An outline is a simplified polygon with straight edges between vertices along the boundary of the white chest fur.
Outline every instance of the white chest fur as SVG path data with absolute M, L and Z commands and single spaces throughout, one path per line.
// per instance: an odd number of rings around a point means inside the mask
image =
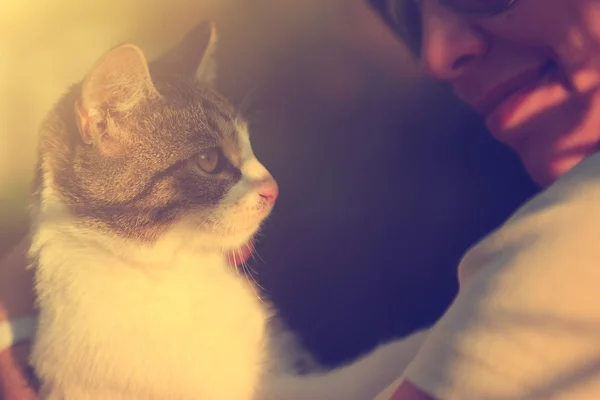
M 42 224 L 34 241 L 33 249 L 39 251 L 36 280 L 40 309 L 38 333 L 31 360 L 52 399 L 134 400 L 173 399 L 242 400 L 252 398 L 265 362 L 265 327 L 268 311 L 246 280 L 226 265 L 223 255 L 180 249 L 168 263 L 162 260 L 154 264 L 141 264 L 125 261 L 100 247 L 93 247 L 79 234 L 46 227 Z

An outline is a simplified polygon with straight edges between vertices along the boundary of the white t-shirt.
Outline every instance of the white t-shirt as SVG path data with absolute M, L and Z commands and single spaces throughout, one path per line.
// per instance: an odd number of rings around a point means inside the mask
M 459 268 L 460 291 L 453 304 L 433 328 L 420 351 L 401 379 L 407 379 L 440 400 L 600 400 L 600 153 L 584 161 L 545 191 L 528 202 L 501 227 L 479 243 L 466 254 Z M 0 349 L 32 335 L 34 318 L 26 317 L 9 324 L 0 324 Z M 377 399 L 389 399 L 388 390 Z
M 403 376 L 426 392 L 440 400 L 600 400 L 600 155 L 595 155 L 581 163 L 549 188 L 528 202 L 499 229 L 480 242 L 465 255 L 459 267 L 460 290 L 453 304 L 433 328 L 423 346 Z M 389 399 L 391 393 L 389 389 L 377 399 Z

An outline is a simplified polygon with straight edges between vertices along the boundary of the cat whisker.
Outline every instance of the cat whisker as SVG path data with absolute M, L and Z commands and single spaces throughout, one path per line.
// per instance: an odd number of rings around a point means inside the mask
M 253 241 L 252 246 L 251 257 L 255 260 L 259 261 L 263 264 L 266 264 L 266 262 L 260 255 L 256 249 L 256 245 L 254 244 L 259 240 L 257 240 L 260 235 L 259 234 L 257 231 L 254 237 L 254 243 Z
M 262 300 L 259 289 L 265 290 L 256 279 L 252 273 L 247 263 L 242 256 L 242 250 L 243 249 L 239 248 L 237 250 L 240 254 L 241 260 L 242 260 L 240 264 L 243 270 L 245 275 L 248 282 L 253 288 L 256 294 L 257 298 L 261 299 L 262 302 Z
M 252 242 L 245 244 L 245 245 L 249 251 L 250 257 L 252 257 L 252 259 L 256 259 L 254 256 L 254 255 L 256 251 L 254 244 Z M 249 268 L 253 273 L 258 274 L 258 273 L 255 269 L 251 267 L 249 263 L 247 263 L 248 268 Z M 264 265 L 264 260 L 260 259 L 263 263 Z
M 236 254 L 235 250 L 230 252 L 233 259 L 233 267 L 238 277 L 240 276 L 240 272 L 238 268 L 238 263 L 236 258 Z M 223 251 L 224 252 L 225 252 L 224 248 Z M 241 261 L 241 258 L 240 259 Z M 243 273 L 242 274 L 243 276 Z
M 234 257 L 235 259 L 235 253 L 238 253 L 240 257 L 240 263 L 236 263 L 236 269 L 241 267 L 241 272 L 244 276 L 246 280 L 250 285 L 252 287 L 253 291 L 255 290 L 254 285 L 250 281 L 248 276 L 246 272 L 245 263 L 240 248 L 237 248 L 233 250 Z

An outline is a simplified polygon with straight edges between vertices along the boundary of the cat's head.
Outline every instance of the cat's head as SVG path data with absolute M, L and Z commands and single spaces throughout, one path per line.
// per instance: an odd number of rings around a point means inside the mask
M 203 23 L 192 30 L 178 45 L 156 60 L 148 64 L 142 51 L 132 44 L 124 44 L 109 51 L 93 66 L 83 82 L 72 89 L 49 116 L 42 129 L 41 150 L 42 203 L 58 198 L 82 226 L 150 244 L 175 229 L 194 237 L 202 237 L 206 245 L 227 249 L 238 247 L 251 238 L 273 207 L 278 190 L 274 179 L 253 154 L 246 123 L 233 108 L 213 87 L 214 65 L 211 52 L 216 38 L 213 23 Z

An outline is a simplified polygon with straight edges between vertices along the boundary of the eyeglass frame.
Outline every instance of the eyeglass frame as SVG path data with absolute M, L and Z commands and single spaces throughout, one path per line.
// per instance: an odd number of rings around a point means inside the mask
M 386 23 L 405 43 L 414 54 L 418 56 L 420 54 L 421 40 L 410 36 L 415 36 L 414 33 L 410 33 L 407 28 L 406 17 L 401 23 L 394 16 L 395 12 L 393 7 L 397 7 L 398 1 L 404 2 L 403 6 L 406 7 L 407 2 L 413 2 L 418 8 L 420 0 L 383 0 L 383 7 L 379 7 L 379 11 Z M 508 0 L 501 8 L 489 10 L 469 10 L 453 4 L 451 0 L 437 0 L 445 7 L 458 14 L 487 17 L 491 17 L 507 11 L 515 5 L 518 0 Z

